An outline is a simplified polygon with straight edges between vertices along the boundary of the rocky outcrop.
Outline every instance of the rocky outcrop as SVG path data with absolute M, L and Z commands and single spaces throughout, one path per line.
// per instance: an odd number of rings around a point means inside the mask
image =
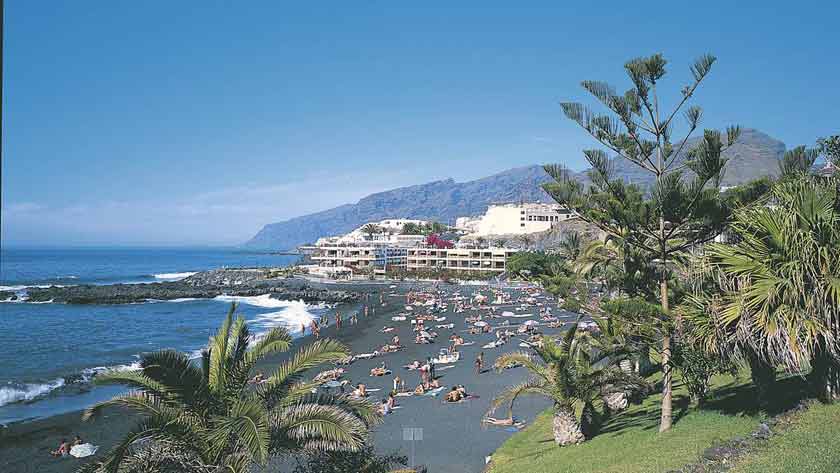
M 31 288 L 27 290 L 28 302 L 51 302 L 74 304 L 119 304 L 143 302 L 150 300 L 169 300 L 185 298 L 212 298 L 220 295 L 241 296 L 255 296 L 270 294 L 272 298 L 287 300 L 302 300 L 306 302 L 322 302 L 339 303 L 355 301 L 359 295 L 353 292 L 314 288 L 305 281 L 291 278 L 271 278 L 269 270 L 255 269 L 238 269 L 236 270 L 218 270 L 202 272 L 180 281 L 143 284 L 86 285 L 42 288 Z

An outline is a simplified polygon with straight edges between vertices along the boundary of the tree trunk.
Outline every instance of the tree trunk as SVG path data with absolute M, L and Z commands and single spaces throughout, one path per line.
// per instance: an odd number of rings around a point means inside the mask
M 825 340 L 821 339 L 816 346 L 814 354 L 811 361 L 812 369 L 808 376 L 808 380 L 818 399 L 823 402 L 830 403 L 840 399 L 840 366 L 827 349 Z
M 672 425 L 672 378 L 673 376 L 671 362 L 671 335 L 669 331 L 666 331 L 663 336 L 662 343 L 662 358 L 663 384 L 660 423 L 659 432 L 665 432 L 671 429 Z M 660 278 L 660 293 L 662 309 L 663 313 L 667 316 L 669 310 L 665 262 L 663 257 L 663 263 L 662 274 Z
M 567 408 L 556 408 L 553 420 L 553 432 L 555 443 L 559 446 L 564 446 L 582 443 L 585 439 L 584 435 L 573 411 Z
M 646 377 L 652 373 L 658 368 L 652 362 L 650 356 L 650 345 L 645 344 L 640 347 L 635 369 L 636 373 L 643 377 Z
M 582 411 L 580 424 L 582 433 L 586 439 L 591 439 L 596 435 L 599 429 L 600 420 L 597 412 L 593 405 L 588 401 L 584 406 Z
M 751 377 L 756 390 L 756 402 L 761 409 L 765 409 L 769 404 L 769 395 L 775 383 L 776 377 L 776 373 L 775 366 L 768 362 L 752 349 L 746 349 L 746 356 L 751 372 Z

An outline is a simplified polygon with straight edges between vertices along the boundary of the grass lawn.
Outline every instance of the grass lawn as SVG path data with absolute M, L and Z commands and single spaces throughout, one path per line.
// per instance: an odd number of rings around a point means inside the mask
M 701 453 L 717 441 L 747 435 L 757 427 L 760 414 L 754 408 L 754 399 L 748 378 L 737 379 L 727 375 L 713 378 L 714 398 L 709 401 L 705 410 L 690 409 L 686 390 L 675 382 L 674 399 L 675 422 L 672 430 L 665 434 L 658 434 L 660 396 L 654 395 L 608 421 L 596 437 L 578 446 L 559 448 L 554 444 L 551 429 L 551 412 L 547 411 L 540 415 L 532 425 L 508 439 L 493 455 L 492 473 L 596 473 L 650 473 L 665 472 L 696 461 Z M 789 389 L 779 385 L 779 391 L 789 393 L 790 399 L 779 400 L 777 409 L 784 409 L 797 395 L 797 389 L 792 384 Z
M 840 404 L 829 405 L 815 404 L 802 414 L 795 425 L 778 436 L 773 437 L 761 449 L 750 452 L 741 459 L 731 473 L 782 473 L 797 472 L 820 473 L 840 473 Z

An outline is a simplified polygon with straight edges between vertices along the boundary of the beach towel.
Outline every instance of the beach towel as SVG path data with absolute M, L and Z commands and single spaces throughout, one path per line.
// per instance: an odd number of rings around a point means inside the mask
M 73 446 L 70 450 L 70 455 L 77 458 L 82 458 L 94 455 L 98 449 L 98 446 L 93 445 L 88 443 Z

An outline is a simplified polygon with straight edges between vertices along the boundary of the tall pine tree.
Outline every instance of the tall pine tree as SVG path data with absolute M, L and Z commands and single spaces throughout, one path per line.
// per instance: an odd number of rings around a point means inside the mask
M 543 187 L 558 202 L 577 212 L 583 220 L 593 224 L 608 234 L 624 239 L 626 243 L 646 255 L 658 276 L 658 301 L 664 314 L 661 347 L 663 378 L 660 431 L 670 430 L 672 423 L 672 374 L 671 357 L 673 332 L 679 329 L 679 321 L 670 320 L 669 280 L 675 258 L 718 235 L 725 226 L 729 212 L 720 192 L 720 185 L 727 159 L 721 154 L 737 140 L 740 129 L 734 125 L 723 133 L 707 129 L 694 145 L 688 141 L 698 128 L 702 113 L 700 106 L 687 106 L 695 91 L 712 69 L 716 57 L 705 55 L 696 60 L 690 68 L 693 80 L 683 88 L 675 106 L 667 111 L 660 100 L 657 88 L 666 71 L 666 61 L 660 53 L 649 57 L 633 59 L 623 66 L 633 86 L 621 96 L 605 82 L 585 81 L 581 85 L 610 111 L 599 115 L 583 104 L 571 102 L 561 103 L 564 114 L 576 122 L 608 150 L 590 149 L 582 151 L 592 168 L 589 174 L 592 183 L 587 187 L 575 180 L 563 165 L 546 165 L 545 170 L 554 179 Z M 641 192 L 637 186 L 614 177 L 614 162 L 607 153 L 631 163 L 652 176 L 652 184 Z M 685 119 L 685 126 L 676 141 L 671 140 L 679 114 Z

